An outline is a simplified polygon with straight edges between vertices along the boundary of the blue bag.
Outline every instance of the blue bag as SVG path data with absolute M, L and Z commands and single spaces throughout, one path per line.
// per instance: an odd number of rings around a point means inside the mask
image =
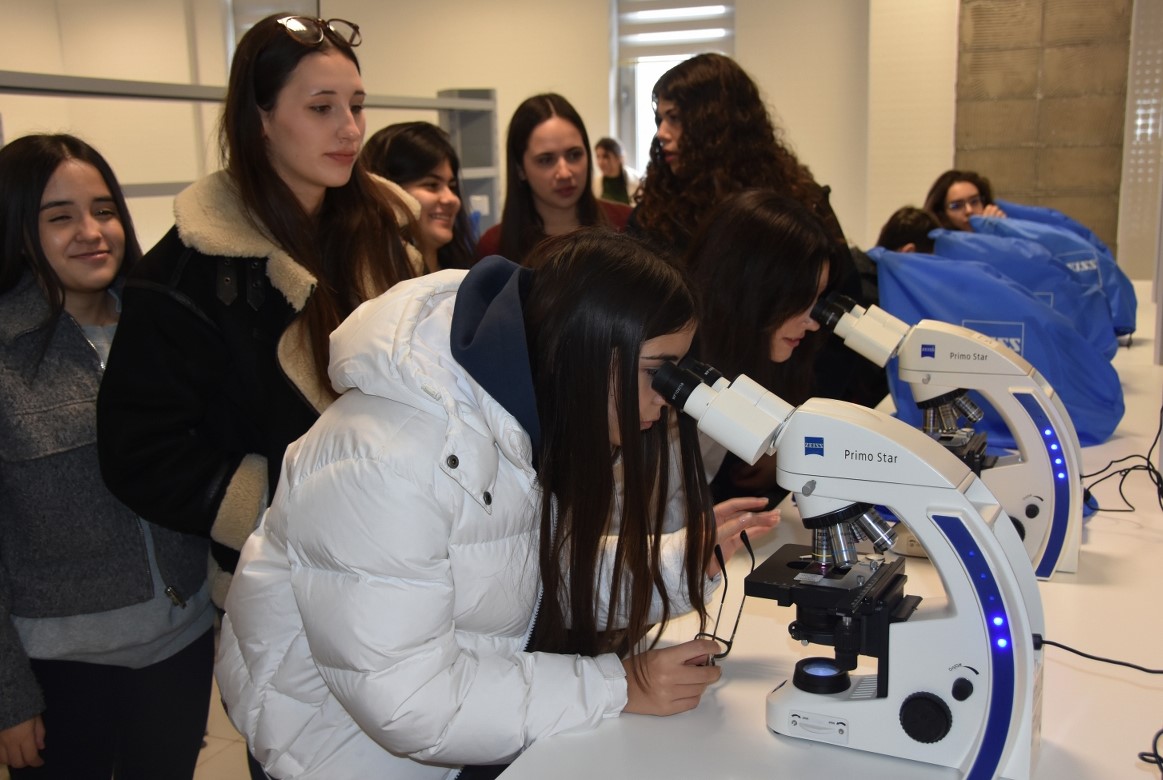
M 1097 284 L 1107 299 L 1116 335 L 1133 333 L 1136 326 L 1137 299 L 1131 281 L 1118 266 L 1109 250 L 1093 243 L 1069 228 L 1050 223 L 1016 218 L 991 218 L 972 216 L 969 221 L 976 233 L 1022 238 L 1041 244 L 1076 274 L 1083 284 Z M 1025 207 L 1032 210 L 1039 207 Z
M 1123 394 L 1118 374 L 1104 355 L 1075 329 L 1071 321 L 988 264 L 971 260 L 954 260 L 931 255 L 891 252 L 878 247 L 867 253 L 877 264 L 881 307 L 910 325 L 927 318 L 967 327 L 1003 342 L 1030 362 L 1056 391 L 1072 419 L 1082 445 L 1099 444 L 1110 437 L 1124 414 Z M 898 380 L 895 360 L 887 367 L 890 390 L 900 419 L 919 427 L 922 418 L 907 384 Z M 1017 446 L 1000 416 L 978 394 L 971 394 L 988 414 L 975 428 L 986 433 L 991 445 L 1010 448 Z
M 1077 330 L 1109 360 L 1117 353 L 1118 343 L 1107 300 L 1097 285 L 1084 285 L 1071 271 L 1040 244 L 1028 240 L 962 231 L 938 229 L 929 234 L 935 241 L 934 255 L 946 258 L 984 262 L 1024 287 L 1072 322 Z
M 1064 228 L 1079 235 L 1101 252 L 1113 256 L 1107 245 L 1092 231 L 1084 225 L 1061 212 L 1053 208 L 1027 205 L 996 199 L 995 203 L 1006 213 L 1008 217 L 1041 223 Z

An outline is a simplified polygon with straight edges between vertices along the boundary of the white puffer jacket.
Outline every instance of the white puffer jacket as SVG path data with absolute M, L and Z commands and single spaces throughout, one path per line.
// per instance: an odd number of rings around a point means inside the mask
M 217 671 L 218 682 L 231 718 L 273 778 L 451 778 L 460 764 L 509 760 L 537 738 L 618 715 L 626 704 L 625 670 L 613 654 L 591 658 L 523 652 L 539 591 L 537 494 L 528 433 L 450 356 L 449 337 L 455 294 L 465 272 L 447 271 L 408 281 L 359 308 L 332 336 L 331 378 L 337 389 L 352 388 L 326 410 L 312 429 L 288 449 L 278 490 L 260 527 L 245 545 L 226 607 Z M 682 546 L 668 544 L 668 588 L 678 580 Z M 678 609 L 688 600 L 677 586 L 670 591 Z

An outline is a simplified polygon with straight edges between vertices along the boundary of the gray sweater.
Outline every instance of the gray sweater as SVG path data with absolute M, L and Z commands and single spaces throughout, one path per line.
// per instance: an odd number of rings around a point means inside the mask
M 10 727 L 43 711 L 43 702 L 14 622 L 102 613 L 148 602 L 156 597 L 147 536 L 139 519 L 108 492 L 100 476 L 96 451 L 95 402 L 101 374 L 100 358 L 75 321 L 65 313 L 50 331 L 38 327 L 49 312 L 43 293 L 29 274 L 0 298 L 0 729 Z M 176 602 L 184 602 L 204 590 L 208 540 L 149 526 L 157 572 Z M 203 613 L 182 618 L 205 620 Z

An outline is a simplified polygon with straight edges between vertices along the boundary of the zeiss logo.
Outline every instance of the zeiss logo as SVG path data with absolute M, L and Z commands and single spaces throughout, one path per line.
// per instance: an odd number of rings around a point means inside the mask
M 997 340 L 1004 345 L 1020 355 L 1023 353 L 1024 335 L 1024 322 L 1018 321 L 999 321 L 963 320 L 962 325 Z
M 813 455 L 824 456 L 824 439 L 821 437 L 804 437 L 804 455 Z
M 921 358 L 935 358 L 935 345 L 931 344 L 921 344 Z

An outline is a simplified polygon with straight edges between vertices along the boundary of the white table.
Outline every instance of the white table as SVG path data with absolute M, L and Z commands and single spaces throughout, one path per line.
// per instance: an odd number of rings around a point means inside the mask
M 796 661 L 808 655 L 831 655 L 831 647 L 802 646 L 786 634 L 795 611 L 767 600 L 748 598 L 734 648 L 723 664 L 723 677 L 692 712 L 666 718 L 626 715 L 605 721 L 595 730 L 540 740 L 502 775 L 505 780 L 620 778 L 706 778 L 710 780 L 769 777 L 838 776 L 858 772 L 862 778 L 957 778 L 953 770 L 774 734 L 765 727 L 765 697 L 774 684 L 789 676 Z M 1123 488 L 1138 511 L 1128 514 L 1099 512 L 1086 521 L 1078 571 L 1039 584 L 1046 616 L 1046 638 L 1092 653 L 1155 668 L 1163 667 L 1163 612 L 1159 605 L 1163 564 L 1163 519 L 1153 487 L 1145 473 L 1135 473 Z M 1163 725 L 1163 678 L 1092 661 L 1046 646 L 1041 748 L 1034 776 L 1038 780 L 1103 780 L 1157 777 L 1159 772 L 1136 759 Z M 1147 453 L 1158 427 L 1163 394 L 1163 367 L 1152 365 L 1154 313 L 1146 283 L 1137 284 L 1140 325 L 1131 348 L 1121 348 L 1114 362 L 1124 386 L 1126 413 L 1115 435 L 1105 444 L 1083 449 L 1083 473 L 1095 472 L 1117 457 Z M 783 524 L 755 547 L 760 562 L 785 542 L 809 544 L 811 539 L 786 501 Z M 907 559 L 908 593 L 941 594 L 936 575 L 926 559 Z M 731 580 L 723 622 L 729 627 L 742 592 L 745 558 L 741 553 L 729 565 Z M 689 616 L 672 623 L 663 639 L 684 640 L 694 635 L 696 624 Z M 1102 507 L 1120 507 L 1115 478 L 1095 490 Z M 1157 445 L 1153 463 L 1160 465 Z

